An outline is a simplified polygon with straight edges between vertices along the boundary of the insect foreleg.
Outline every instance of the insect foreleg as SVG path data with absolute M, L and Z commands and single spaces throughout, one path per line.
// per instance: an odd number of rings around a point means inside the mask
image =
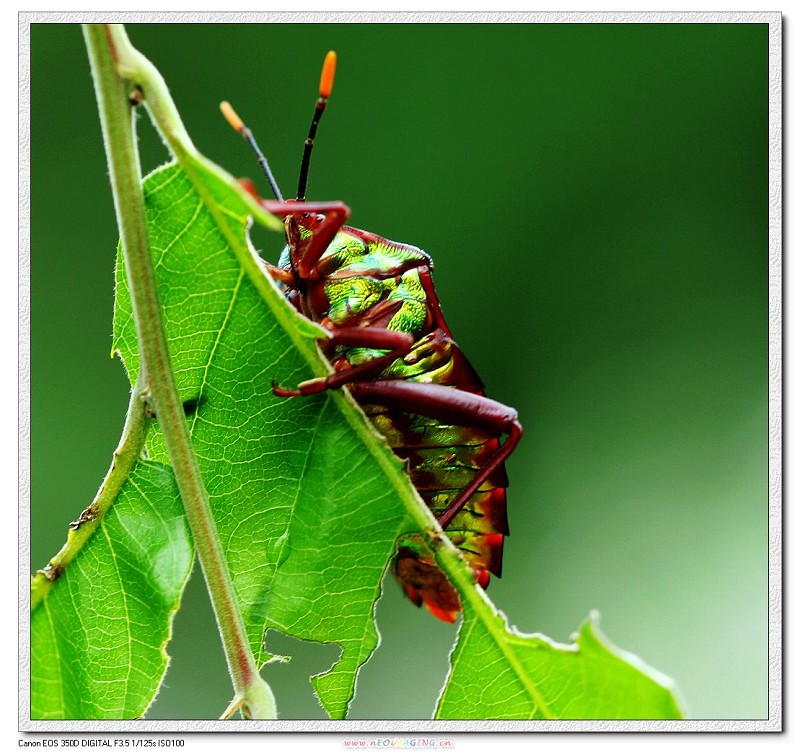
M 313 279 L 316 266 L 322 256 L 349 216 L 351 210 L 342 202 L 330 202 L 264 201 L 263 206 L 268 212 L 281 218 L 294 217 L 300 219 L 316 214 L 323 216 L 315 225 L 310 236 L 297 252 L 297 257 L 293 260 L 298 277 L 303 280 Z

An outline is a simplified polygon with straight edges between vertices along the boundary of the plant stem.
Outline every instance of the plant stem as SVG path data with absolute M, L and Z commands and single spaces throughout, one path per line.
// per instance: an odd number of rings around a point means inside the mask
M 31 612 L 42 601 L 58 578 L 99 526 L 141 455 L 150 421 L 145 411 L 143 373 L 141 372 L 132 390 L 125 423 L 119 443 L 113 455 L 112 463 L 93 501 L 81 514 L 77 521 L 73 522 L 65 545 L 31 581 Z
M 249 716 L 255 718 L 276 718 L 275 703 L 271 690 L 260 677 L 246 634 L 240 611 L 189 435 L 171 364 L 149 244 L 138 154 L 134 131 L 130 96 L 136 87 L 143 89 L 146 99 L 150 94 L 134 76 L 135 71 L 129 66 L 119 71 L 120 50 L 130 59 L 132 49 L 120 25 L 92 24 L 83 26 L 90 57 L 108 161 L 117 217 L 132 300 L 143 373 L 155 412 L 164 437 L 215 613 L 235 692 Z M 180 125 L 182 143 L 193 150 L 173 107 L 169 115 L 175 125 Z M 170 100 L 165 87 L 159 94 L 160 101 Z

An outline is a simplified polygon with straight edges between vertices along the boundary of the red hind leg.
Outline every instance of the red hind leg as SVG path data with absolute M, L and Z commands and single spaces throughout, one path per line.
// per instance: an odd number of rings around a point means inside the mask
M 300 384 L 297 389 L 285 389 L 274 385 L 273 390 L 277 396 L 292 396 L 307 395 L 347 385 L 354 397 L 361 402 L 378 404 L 425 416 L 460 426 L 477 427 L 499 435 L 507 434 L 506 441 L 496 449 L 480 468 L 473 479 L 437 518 L 441 526 L 446 529 L 453 519 L 487 479 L 499 468 L 513 451 L 522 435 L 522 429 L 515 410 L 485 396 L 442 385 L 399 380 L 363 380 L 371 374 L 378 374 L 393 361 L 409 352 L 414 340 L 408 334 L 377 328 L 348 328 L 333 332 L 332 340 L 349 345 L 363 345 L 378 348 L 394 348 L 389 354 L 323 378 L 316 378 Z
M 376 404 L 430 417 L 448 423 L 470 427 L 479 427 L 493 433 L 507 434 L 506 441 L 485 461 L 472 480 L 437 518 L 442 528 L 447 528 L 453 519 L 481 486 L 513 451 L 522 435 L 522 429 L 515 410 L 484 396 L 441 385 L 397 380 L 379 380 L 368 382 L 358 382 L 347 384 L 353 395 L 360 402 Z

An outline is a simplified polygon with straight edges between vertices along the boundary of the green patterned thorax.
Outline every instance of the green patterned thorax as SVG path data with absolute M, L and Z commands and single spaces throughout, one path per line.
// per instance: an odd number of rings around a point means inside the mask
M 387 329 L 419 335 L 425 327 L 428 311 L 426 294 L 418 273 L 419 266 L 429 267 L 431 263 L 427 255 L 415 247 L 397 244 L 375 237 L 362 238 L 343 230 L 338 234 L 320 261 L 320 269 L 326 276 L 324 288 L 329 307 L 326 315 L 335 325 L 342 326 L 363 321 L 382 312 L 391 314 L 386 324 Z M 373 359 L 382 352 L 374 349 L 352 348 L 346 350 L 349 361 L 356 364 Z
M 319 267 L 320 273 L 326 276 L 349 275 L 363 275 L 390 276 L 408 268 L 423 265 L 432 268 L 432 262 L 429 256 L 419 248 L 408 245 L 395 243 L 371 234 L 360 232 L 359 236 L 346 229 L 338 233 L 321 259 Z
M 382 303 L 394 304 L 397 310 L 390 320 L 387 327 L 391 330 L 407 332 L 413 334 L 419 332 L 424 323 L 427 309 L 425 292 L 415 269 L 404 273 L 400 276 L 383 279 L 371 276 L 331 279 L 325 283 L 325 292 L 329 302 L 328 316 L 335 325 L 344 325 L 351 321 L 360 319 L 373 308 Z

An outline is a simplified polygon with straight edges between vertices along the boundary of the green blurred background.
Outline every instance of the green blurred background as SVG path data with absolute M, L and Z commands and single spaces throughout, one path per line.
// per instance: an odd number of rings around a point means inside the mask
M 324 53 L 335 47 L 340 63 L 334 94 L 319 132 L 308 197 L 345 200 L 353 209 L 352 224 L 427 249 L 436 260 L 437 289 L 453 331 L 495 398 L 518 408 L 527 433 L 509 465 L 511 537 L 507 540 L 504 577 L 491 584 L 491 597 L 517 627 L 566 641 L 592 608 L 600 610 L 605 634 L 677 681 L 693 718 L 764 718 L 768 716 L 767 409 L 768 40 L 766 24 L 318 25 L 129 25 L 131 40 L 161 69 L 197 148 L 236 175 L 259 176 L 251 155 L 218 114 L 218 101 L 229 98 L 259 137 L 285 193 L 292 194 Z M 31 387 L 31 569 L 42 567 L 64 542 L 67 524 L 91 500 L 110 462 L 127 406 L 128 386 L 121 365 L 109 357 L 117 233 L 89 68 L 79 26 L 34 24 L 31 29 Z M 352 718 L 429 718 L 442 681 L 455 631 L 406 602 L 389 580 L 377 614 L 384 642 L 360 677 Z M 173 663 L 149 718 L 214 718 L 232 694 L 202 583 L 193 578 L 174 628 Z M 336 651 L 277 637 L 270 647 L 294 656 L 292 663 L 267 667 L 284 718 L 321 717 L 306 678 L 332 664 Z M 164 146 L 143 117 L 139 134 L 145 171 L 168 159 Z M 263 233 L 255 241 L 275 259 L 282 240 Z

